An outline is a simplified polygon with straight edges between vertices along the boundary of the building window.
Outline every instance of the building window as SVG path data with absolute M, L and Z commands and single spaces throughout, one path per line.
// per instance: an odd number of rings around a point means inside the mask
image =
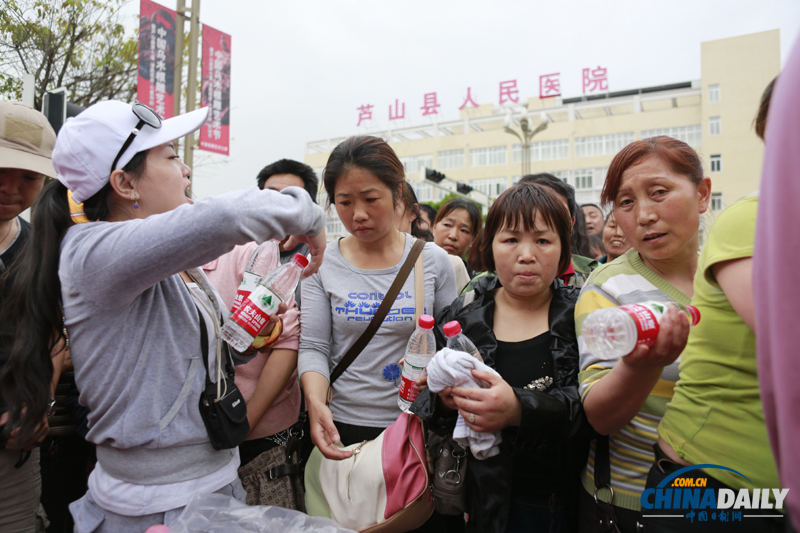
M 715 103 L 719 103 L 721 95 L 720 92 L 720 88 L 719 84 L 708 85 L 708 103 L 712 104 Z
M 563 159 L 569 158 L 569 139 L 560 139 L 560 140 L 537 142 L 530 145 L 530 162 Z M 512 163 L 520 163 L 522 160 L 522 144 L 517 144 L 512 146 Z
M 712 193 L 711 200 L 711 207 L 712 211 L 717 212 L 721 211 L 723 208 L 723 199 L 721 191 L 716 193 Z
M 598 136 L 575 138 L 575 157 L 587 157 L 605 155 L 614 155 L 627 145 L 635 140 L 635 136 L 633 132 L 626 133 L 603 135 Z
M 507 163 L 507 146 L 497 146 L 493 147 L 476 149 L 471 149 L 469 153 L 469 166 L 474 167 L 498 165 Z
M 499 178 L 495 178 L 475 179 L 470 181 L 470 185 L 476 190 L 490 197 L 495 198 L 498 196 L 508 188 L 508 180 L 504 177 Z
M 433 186 L 426 184 L 420 184 L 415 187 L 414 186 L 417 197 L 420 202 L 429 202 L 433 201 Z
M 329 210 L 326 216 L 326 233 L 328 237 L 336 237 L 341 236 L 344 232 L 344 227 L 335 210 Z
M 574 186 L 576 190 L 592 189 L 593 177 L 592 169 L 582 169 L 580 170 L 576 170 L 574 176 L 573 175 Z
M 714 136 L 721 134 L 721 117 L 709 117 L 709 135 Z
M 698 123 L 698 125 L 670 128 L 666 128 L 641 131 L 641 138 L 644 139 L 657 136 L 669 136 L 696 147 L 702 146 L 702 128 Z
M 439 151 L 437 154 L 437 168 L 440 170 L 458 168 L 464 168 L 464 150 L 460 149 L 455 150 Z
M 431 153 L 426 155 L 408 156 L 400 159 L 404 167 L 406 174 L 420 171 L 423 167 L 428 168 L 433 168 L 433 157 Z
M 722 164 L 721 155 L 710 155 L 710 171 L 713 173 L 717 173 L 722 172 Z

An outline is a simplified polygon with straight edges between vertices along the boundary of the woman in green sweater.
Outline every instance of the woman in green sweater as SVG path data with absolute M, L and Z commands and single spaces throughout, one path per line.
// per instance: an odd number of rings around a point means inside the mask
M 656 429 L 670 399 L 678 374 L 679 357 L 688 336 L 689 325 L 686 316 L 671 308 L 661 320 L 661 331 L 653 347 L 640 346 L 624 357 L 608 358 L 590 351 L 581 337 L 582 325 L 587 315 L 597 309 L 655 300 L 688 304 L 693 293 L 692 283 L 698 260 L 700 217 L 707 210 L 710 194 L 710 179 L 703 175 L 702 164 L 696 152 L 685 143 L 669 137 L 659 136 L 631 143 L 616 155 L 611 164 L 601 197 L 604 204 L 612 204 L 616 221 L 633 248 L 613 263 L 600 266 L 588 278 L 576 307 L 576 328 L 579 338 L 581 395 L 589 422 L 600 435 L 609 437 L 610 454 L 603 453 L 600 464 L 610 464 L 610 486 L 597 490 L 597 498 L 611 503 L 619 529 L 625 533 L 637 531 L 641 518 L 640 498 L 653 457 L 653 446 L 657 440 Z M 581 506 L 581 531 L 598 531 L 597 505 L 591 495 L 595 490 L 595 465 L 598 458 L 597 447 L 593 445 L 583 479 L 585 491 Z

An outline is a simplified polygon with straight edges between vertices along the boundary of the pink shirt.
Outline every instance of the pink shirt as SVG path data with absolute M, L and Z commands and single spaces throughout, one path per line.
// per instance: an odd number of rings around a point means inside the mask
M 298 350 L 300 330 L 299 314 L 293 296 L 288 303 L 289 309 L 282 317 L 284 329 L 276 344 L 272 348 L 257 354 L 255 358 L 245 365 L 236 366 L 236 383 L 247 403 L 254 393 L 263 370 L 273 349 Z M 207 264 L 202 267 L 210 281 L 218 291 L 226 306 L 230 309 L 249 260 L 258 247 L 258 243 L 253 242 L 243 245 L 237 246 L 230 252 Z M 298 420 L 301 396 L 296 368 L 282 391 L 252 431 L 250 438 L 259 438 L 269 436 L 288 428 Z M 277 242 L 270 241 L 260 250 L 252 271 L 262 277 L 279 266 L 279 250 Z
M 754 255 L 754 289 L 758 370 L 764 414 L 782 488 L 790 488 L 785 501 L 796 528 L 800 523 L 800 396 L 800 359 L 800 330 L 797 326 L 797 306 L 800 301 L 800 284 L 797 280 L 797 268 L 800 263 L 800 234 L 795 226 L 800 212 L 800 97 L 797 92 L 800 82 L 800 40 L 797 40 L 774 89 L 771 101 L 765 138 L 765 151 Z

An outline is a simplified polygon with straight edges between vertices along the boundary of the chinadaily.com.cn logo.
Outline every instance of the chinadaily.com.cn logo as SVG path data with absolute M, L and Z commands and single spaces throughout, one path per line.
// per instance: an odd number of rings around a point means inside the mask
M 678 477 L 692 471 L 703 469 L 722 469 L 733 473 L 752 483 L 747 477 L 728 467 L 712 464 L 703 464 L 684 467 L 669 475 L 654 488 L 645 489 L 640 499 L 646 517 L 664 517 L 685 518 L 693 523 L 707 521 L 736 522 L 755 517 L 762 518 L 769 516 L 782 517 L 783 504 L 789 489 L 769 488 L 737 489 L 721 488 L 717 489 L 708 487 L 708 477 Z M 750 514 L 754 511 L 767 510 L 776 509 L 774 516 L 766 513 Z M 662 514 L 655 513 L 660 510 L 673 512 Z

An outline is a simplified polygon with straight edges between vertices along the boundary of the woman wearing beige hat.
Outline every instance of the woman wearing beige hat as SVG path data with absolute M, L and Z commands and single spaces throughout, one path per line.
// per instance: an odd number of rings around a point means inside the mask
M 56 177 L 50 157 L 56 140 L 55 132 L 41 113 L 22 104 L 13 102 L 0 102 L 0 310 L 5 306 L 6 287 L 11 283 L 12 267 L 31 234 L 31 225 L 18 215 L 31 206 L 41 191 L 46 177 Z M 41 479 L 39 465 L 39 451 L 33 446 L 47 434 L 47 420 L 42 412 L 34 429 L 22 440 L 19 434 L 5 430 L 8 417 L 4 386 L 0 383 L 0 532 L 33 531 L 36 526 L 41 490 Z M 5 370 L 14 340 L 13 329 L 7 321 L 0 319 L 0 371 Z M 40 375 L 45 401 L 50 397 L 49 380 L 53 373 L 53 364 Z M 8 379 L 13 379 L 13 374 L 8 373 Z
M 105 101 L 91 107 L 62 126 L 52 157 L 58 180 L 45 187 L 34 209 L 33 245 L 23 257 L 24 273 L 11 288 L 11 319 L 24 341 L 15 345 L 9 363 L 24 376 L 26 369 L 45 364 L 40 355 L 63 336 L 62 327 L 67 330 L 81 404 L 89 408 L 87 440 L 96 445 L 98 462 L 89 479 L 89 492 L 70 506 L 77 532 L 141 532 L 154 524 L 168 524 L 178 516 L 193 494 L 218 492 L 244 499 L 238 475 L 238 448 L 213 449 L 198 406 L 207 376 L 217 382 L 216 364 L 220 326 L 229 313 L 199 267 L 241 244 L 292 235 L 309 244 L 312 260 L 306 272 L 313 273 L 319 265 L 325 244 L 323 212 L 299 186 L 280 191 L 250 189 L 194 202 L 186 197 L 190 169 L 179 160 L 172 141 L 199 129 L 207 118 L 206 108 L 164 121 L 143 104 Z M 43 406 L 39 382 L 19 379 L 8 397 L 11 422 L 25 435 L 32 433 Z M 72 223 L 66 191 L 70 189 L 76 202 L 82 202 L 88 223 Z M 209 349 L 201 350 L 203 336 Z M 271 322 L 261 333 L 271 331 Z

